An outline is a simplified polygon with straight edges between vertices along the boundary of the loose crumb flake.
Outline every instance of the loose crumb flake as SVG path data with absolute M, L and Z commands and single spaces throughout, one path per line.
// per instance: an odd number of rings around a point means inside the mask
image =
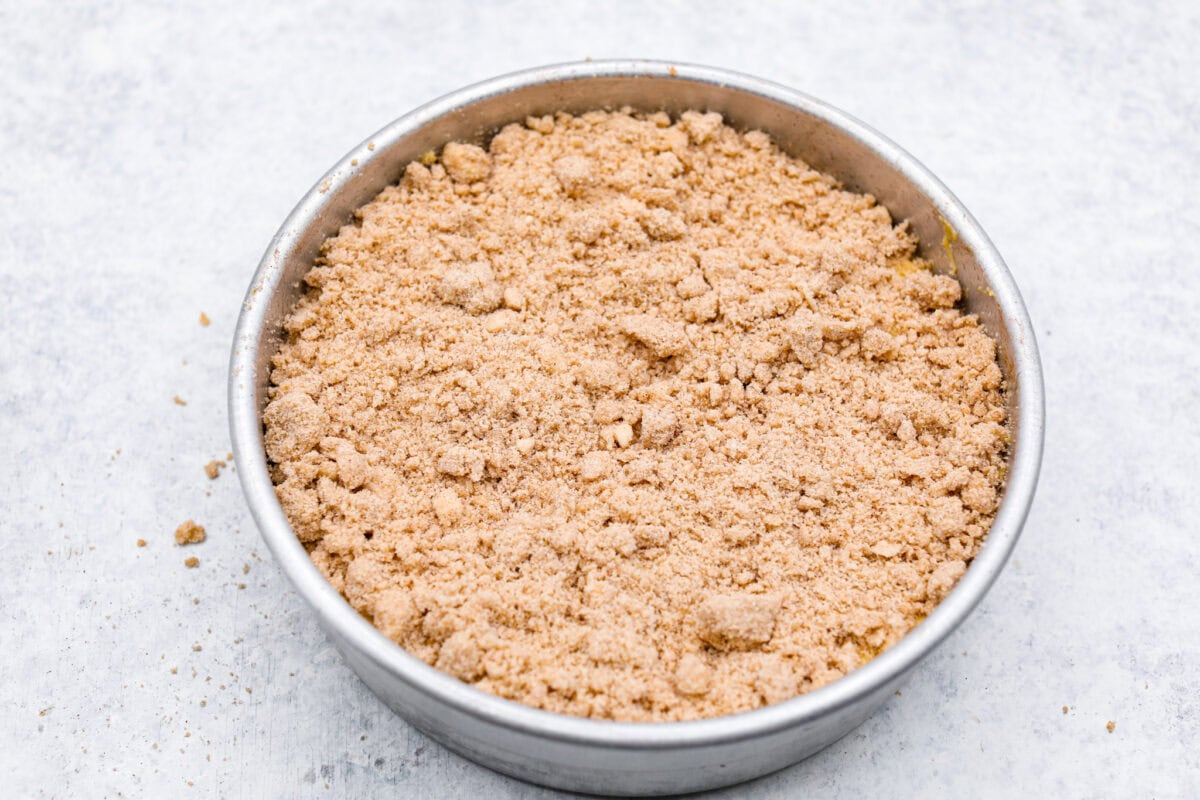
M 220 474 L 220 470 L 226 466 L 226 461 L 213 459 L 204 466 L 205 473 L 209 479 L 216 479 Z
M 359 612 L 412 654 L 486 691 L 551 711 L 622 720 L 688 720 L 751 709 L 824 686 L 883 652 L 929 614 L 963 575 L 987 534 L 1003 487 L 1007 423 L 995 343 L 957 305 L 962 288 L 919 257 L 912 231 L 875 202 L 779 151 L 762 131 L 736 132 L 716 113 L 597 112 L 536 116 L 503 128 L 486 147 L 456 142 L 424 155 L 327 242 L 304 282 L 305 293 L 283 322 L 287 339 L 273 359 L 264 438 L 279 501 L 316 566 Z
M 1110 734 L 1114 732 L 1116 728 L 1116 722 L 1111 720 L 1107 722 L 1106 729 Z
M 136 544 L 139 548 L 147 546 L 147 540 L 140 538 L 136 540 Z
M 173 402 L 177 405 L 182 406 L 186 406 L 187 402 L 176 394 L 173 398 Z
M 202 311 L 199 316 L 199 324 L 204 327 L 208 327 L 211 322 L 210 318 Z
M 200 543 L 206 540 L 206 532 L 204 527 L 199 525 L 192 520 L 187 520 L 177 527 L 175 534 L 175 541 L 177 545 L 184 545 Z
M 200 562 L 197 557 L 188 557 L 184 562 L 185 567 L 190 568 L 195 568 L 199 566 Z

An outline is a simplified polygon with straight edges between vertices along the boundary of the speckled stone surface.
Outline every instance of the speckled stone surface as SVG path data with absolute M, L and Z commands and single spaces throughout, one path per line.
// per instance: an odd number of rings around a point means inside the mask
M 815 94 L 875 125 L 923 160 L 976 214 L 1006 257 L 1030 307 L 1045 359 L 1049 424 L 1041 490 L 1012 563 L 978 611 L 919 671 L 906 690 L 849 737 L 801 765 L 718 796 L 751 798 L 909 796 L 1198 797 L 1200 792 L 1200 276 L 1196 261 L 1200 175 L 1200 20 L 1194 4 L 1030 7 L 878 2 L 785 8 L 727 3 L 536 3 L 326 4 L 304 0 L 268 10 L 258 4 L 6 3 L 0 6 L 0 486 L 0 773 L 5 797 L 550 797 L 556 794 L 500 777 L 440 748 L 393 715 L 353 677 L 266 554 L 231 473 L 210 482 L 201 467 L 229 450 L 224 397 L 227 353 L 241 297 L 263 249 L 290 207 L 335 159 L 370 132 L 423 101 L 478 79 L 543 62 L 634 55 L 706 63 L 753 73 Z M 170 535 L 188 517 L 207 526 L 209 541 L 184 552 Z

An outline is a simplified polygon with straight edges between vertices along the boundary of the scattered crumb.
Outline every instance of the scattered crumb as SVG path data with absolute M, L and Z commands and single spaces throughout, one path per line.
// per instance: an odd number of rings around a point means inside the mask
M 245 583 L 238 583 L 237 585 L 237 589 L 239 590 L 243 590 L 247 587 Z
M 211 321 L 209 317 L 202 311 L 199 316 L 199 324 L 205 327 L 209 326 Z
M 244 563 L 242 569 L 243 574 L 248 574 L 250 570 L 250 566 L 248 563 Z
M 53 709 L 53 706 L 52 706 L 41 709 L 39 712 L 39 716 L 43 717 L 47 715 L 47 713 Z
M 174 403 L 180 406 L 186 406 L 187 402 L 179 396 L 175 395 L 173 399 Z
M 191 520 L 187 520 L 176 529 L 174 536 L 177 545 L 183 545 L 200 543 L 206 540 L 206 532 L 204 527 L 199 525 Z
M 226 466 L 226 461 L 213 459 L 207 463 L 204 468 L 205 473 L 209 479 L 215 479 L 220 475 L 220 470 Z
M 1063 705 L 1062 708 L 1062 713 L 1065 715 L 1069 713 L 1069 708 L 1067 705 Z
M 198 567 L 200 562 L 197 557 L 190 557 L 185 559 L 184 563 L 187 568 L 194 568 Z
M 139 548 L 147 546 L 147 540 L 140 538 L 136 540 L 136 544 Z
M 1107 722 L 1106 729 L 1110 734 L 1114 732 L 1116 728 L 1116 722 L 1111 720 Z
M 196 644 L 192 646 L 192 650 L 198 652 L 202 650 L 202 646 L 200 644 Z

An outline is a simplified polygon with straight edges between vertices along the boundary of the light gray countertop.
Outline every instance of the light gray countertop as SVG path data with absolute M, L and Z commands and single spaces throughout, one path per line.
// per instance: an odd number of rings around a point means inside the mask
M 240 300 L 263 248 L 294 202 L 344 151 L 396 116 L 459 85 L 527 66 L 586 57 L 644 56 L 712 64 L 778 80 L 829 101 L 884 131 L 937 173 L 977 216 L 1006 257 L 1035 319 L 1045 365 L 1049 423 L 1040 493 L 1012 562 L 980 608 L 875 718 L 808 762 L 721 796 L 774 797 L 967 796 L 1200 797 L 1200 227 L 1200 18 L 1194 5 L 1035 6 L 876 2 L 789 8 L 728 3 L 436 3 L 389 7 L 303 1 L 267 10 L 257 4 L 41 3 L 0 5 L 0 486 L 0 772 L 4 797 L 549 797 L 556 794 L 498 776 L 440 748 L 391 713 L 348 670 L 268 557 L 231 473 L 209 482 L 201 467 L 229 450 L 225 406 L 226 357 Z M 210 539 L 187 553 L 173 546 L 171 531 L 188 517 L 206 525 Z

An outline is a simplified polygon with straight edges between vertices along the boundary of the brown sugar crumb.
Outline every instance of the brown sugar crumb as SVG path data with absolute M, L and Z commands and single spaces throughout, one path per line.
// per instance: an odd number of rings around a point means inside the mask
M 174 536 L 177 545 L 184 545 L 204 542 L 206 538 L 206 532 L 204 527 L 199 525 L 191 520 L 187 520 L 176 529 Z
M 1062 713 L 1065 715 L 1069 713 L 1069 707 L 1065 705 L 1063 706 L 1062 707 Z
M 184 560 L 185 567 L 190 568 L 194 568 L 198 567 L 200 562 L 198 558 L 194 557 L 190 557 Z
M 500 130 L 487 147 L 455 143 L 419 159 L 325 244 L 285 325 L 287 339 L 274 358 L 264 437 L 278 499 L 317 567 L 359 612 L 410 653 L 483 690 L 551 711 L 622 720 L 689 720 L 757 708 L 830 683 L 890 647 L 933 610 L 967 570 L 991 524 L 1003 487 L 1007 425 L 995 343 L 958 304 L 962 288 L 917 256 L 914 235 L 877 203 L 781 152 L 762 131 L 737 132 L 716 113 L 637 114 L 623 111 L 534 117 Z
M 223 460 L 218 460 L 214 459 L 207 463 L 204 468 L 205 473 L 209 479 L 215 479 L 220 475 L 220 470 L 226 466 L 227 462 Z
M 1107 722 L 1106 729 L 1110 734 L 1114 732 L 1116 728 L 1116 722 L 1111 720 Z
M 774 598 L 757 595 L 720 595 L 707 598 L 698 604 L 695 611 L 699 638 L 718 650 L 743 650 L 755 648 L 769 642 L 776 623 L 778 603 Z
M 147 546 L 147 540 L 140 538 L 135 541 L 138 548 Z
M 177 405 L 182 406 L 186 406 L 187 402 L 176 394 L 173 398 L 173 402 Z
M 205 327 L 209 326 L 211 321 L 209 317 L 203 312 L 200 312 L 199 319 L 199 324 Z

